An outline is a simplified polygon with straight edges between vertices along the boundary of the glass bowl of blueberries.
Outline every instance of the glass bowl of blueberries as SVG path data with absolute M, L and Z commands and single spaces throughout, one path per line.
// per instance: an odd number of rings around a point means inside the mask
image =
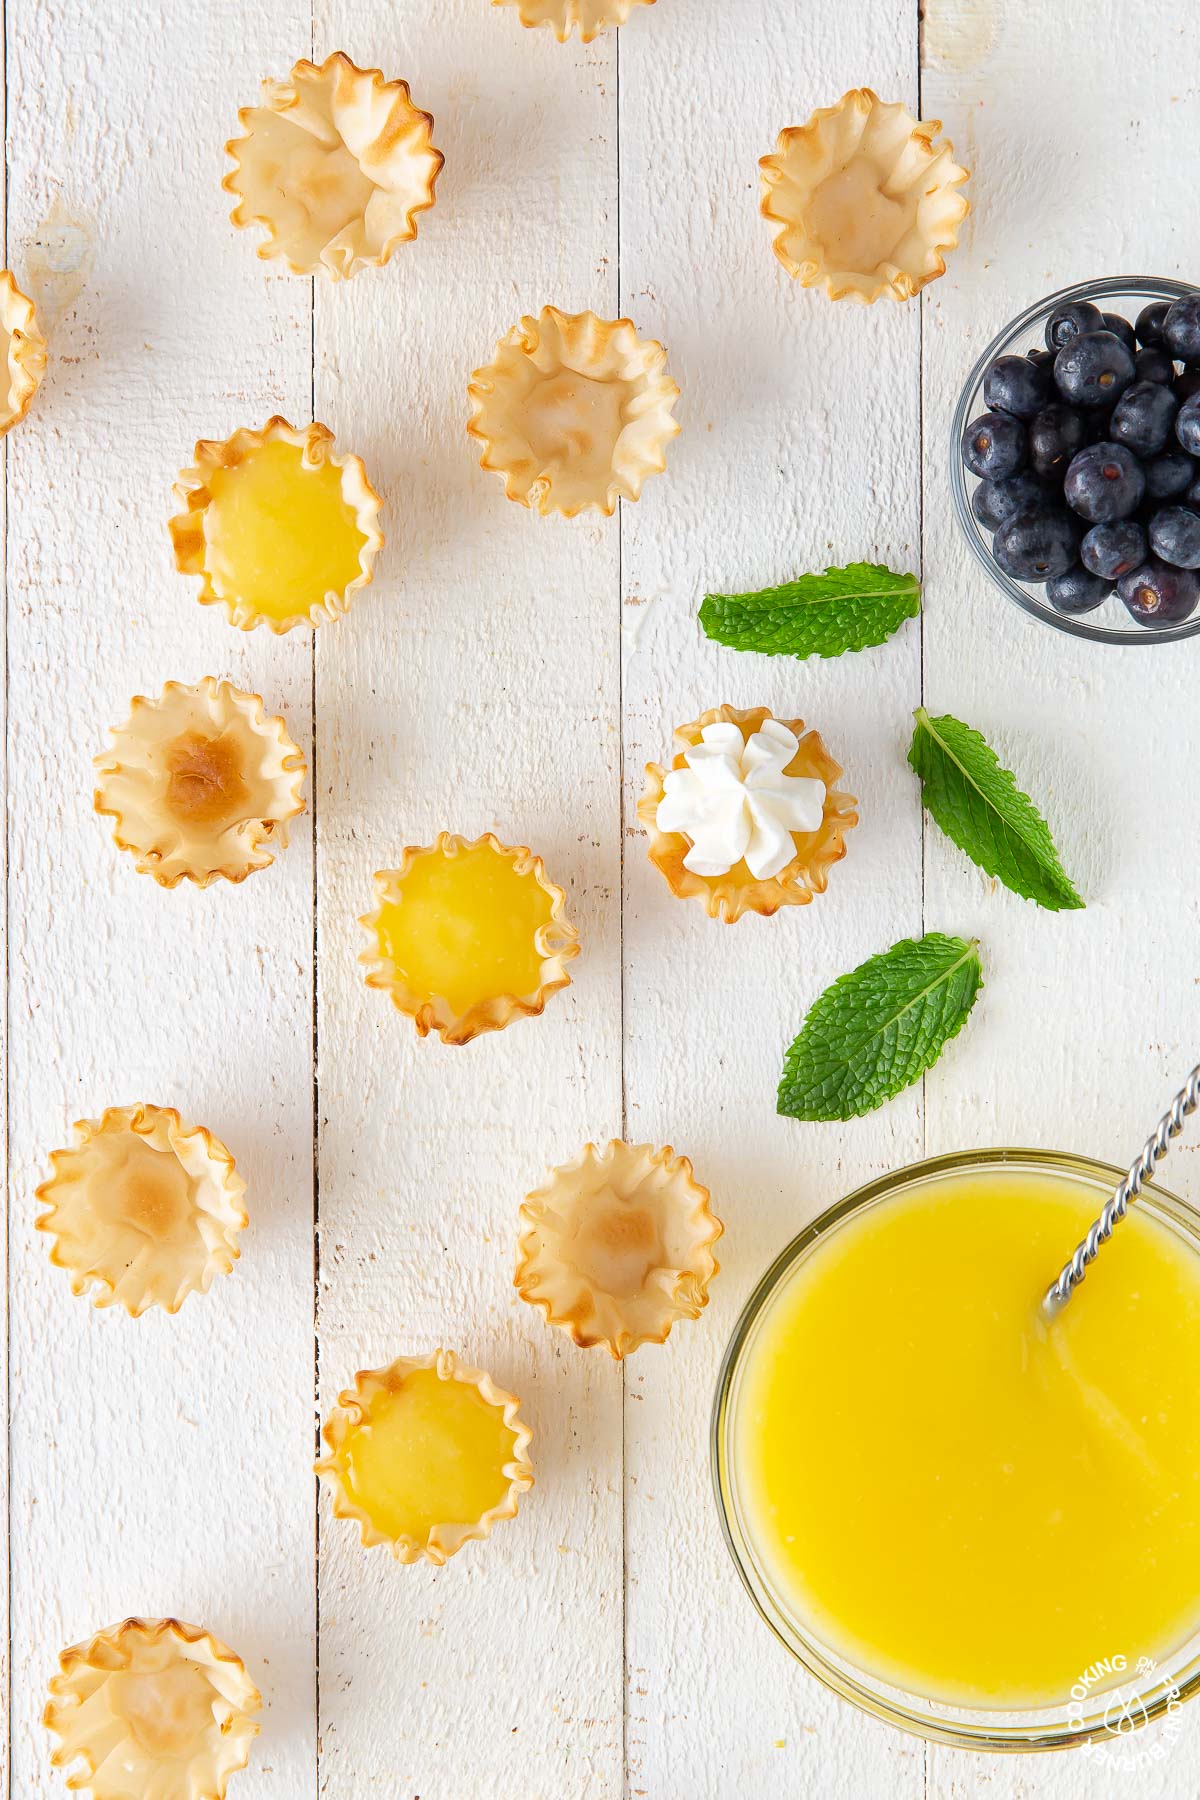
M 951 444 L 951 479 L 957 516 L 972 552 L 999 589 L 1025 612 L 1071 634 L 1110 643 L 1173 641 L 1200 632 L 1200 290 L 1174 280 L 1119 276 L 1065 288 L 1026 310 L 997 336 L 971 370 L 955 410 Z

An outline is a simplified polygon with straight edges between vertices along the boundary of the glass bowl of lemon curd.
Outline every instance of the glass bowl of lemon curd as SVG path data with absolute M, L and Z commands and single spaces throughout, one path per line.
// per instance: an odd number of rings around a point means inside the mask
M 830 1208 L 790 1244 L 760 1280 L 735 1329 L 721 1368 L 712 1421 L 713 1474 L 723 1531 L 738 1571 L 765 1621 L 810 1674 L 875 1716 L 925 1737 L 984 1751 L 1041 1751 L 1095 1742 L 1166 1715 L 1200 1687 L 1200 1214 L 1161 1188 L 1148 1185 L 1067 1306 L 1051 1321 L 1041 1311 L 1043 1294 L 1120 1179 L 1121 1170 L 1071 1155 L 1006 1148 L 927 1160 L 870 1184 Z

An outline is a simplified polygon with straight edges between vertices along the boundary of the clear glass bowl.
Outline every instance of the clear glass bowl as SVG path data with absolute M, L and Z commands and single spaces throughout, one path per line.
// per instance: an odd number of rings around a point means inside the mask
M 1124 1171 L 1069 1154 L 1019 1149 L 997 1149 L 950 1155 L 916 1164 L 879 1179 L 832 1206 L 795 1238 L 764 1274 L 745 1307 L 726 1350 L 718 1380 L 711 1425 L 712 1471 L 722 1530 L 737 1569 L 760 1614 L 786 1648 L 825 1686 L 879 1719 L 920 1736 L 966 1749 L 996 1752 L 1046 1751 L 1112 1741 L 1112 1694 L 1099 1685 L 1081 1699 L 1066 1695 L 1058 1706 L 1011 1712 L 950 1706 L 896 1687 L 853 1664 L 792 1610 L 772 1580 L 747 1528 L 733 1447 L 740 1386 L 748 1352 L 773 1301 L 797 1268 L 850 1218 L 900 1196 L 917 1184 L 998 1170 L 1063 1177 L 1095 1188 L 1097 1215 Z M 1137 1677 L 1138 1722 L 1157 1720 L 1200 1689 L 1200 1631 L 1148 1675 Z M 1158 1186 L 1146 1186 L 1137 1202 L 1200 1254 L 1200 1213 Z
M 982 396 L 983 377 L 991 363 L 1003 354 L 1023 354 L 1033 348 L 1045 348 L 1044 327 L 1050 312 L 1067 301 L 1090 301 L 1102 309 L 1126 316 L 1132 324 L 1144 306 L 1158 300 L 1171 301 L 1197 291 L 1194 285 L 1157 277 L 1123 276 L 1078 284 L 1058 291 L 1025 310 L 995 337 L 971 370 L 956 405 L 950 435 L 950 479 L 957 518 L 970 550 L 995 586 L 1025 613 L 1071 636 L 1118 644 L 1162 644 L 1189 637 L 1200 631 L 1200 608 L 1186 621 L 1158 630 L 1141 626 L 1131 619 L 1115 593 L 1090 615 L 1070 615 L 1057 612 L 1034 584 L 1024 585 L 1005 574 L 994 561 L 989 536 L 971 511 L 970 498 L 979 481 L 961 462 L 960 444 L 967 423 L 987 409 Z

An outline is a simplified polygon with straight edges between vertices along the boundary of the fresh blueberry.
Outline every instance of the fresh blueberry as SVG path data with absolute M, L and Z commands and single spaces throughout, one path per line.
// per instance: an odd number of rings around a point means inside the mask
M 1099 308 L 1087 302 L 1072 302 L 1058 307 L 1050 315 L 1045 326 L 1045 337 L 1047 349 L 1056 352 L 1072 339 L 1082 333 L 1091 333 L 1104 328 L 1104 317 Z
M 1035 473 L 1048 478 L 1063 475 L 1073 456 L 1087 442 L 1087 429 L 1083 415 L 1072 409 L 1056 403 L 1042 409 L 1030 422 L 1028 428 L 1028 443 L 1029 459 Z
M 1162 342 L 1163 324 L 1172 304 L 1166 301 L 1159 301 L 1148 304 L 1139 314 L 1135 324 L 1135 331 L 1138 342 L 1144 347 L 1159 346 Z
M 1127 520 L 1095 525 L 1085 534 L 1080 549 L 1080 558 L 1086 570 L 1110 583 L 1144 563 L 1147 555 L 1147 537 L 1140 524 Z
M 1140 381 L 1150 381 L 1166 385 L 1172 383 L 1175 378 L 1175 366 L 1173 361 L 1160 346 L 1150 346 L 1137 351 L 1135 358 L 1135 380 Z
M 1154 502 L 1170 499 L 1184 492 L 1196 478 L 1197 470 L 1195 461 L 1180 450 L 1171 449 L 1144 463 L 1147 499 Z
M 1200 360 L 1200 294 L 1192 294 L 1176 300 L 1166 315 L 1162 329 L 1164 346 L 1172 356 L 1182 361 Z
M 971 472 L 984 479 L 998 480 L 1014 473 L 1026 460 L 1026 431 L 1020 421 L 1006 413 L 991 411 L 973 420 L 965 429 L 961 442 L 962 460 Z
M 1027 358 L 1037 369 L 1047 371 L 1052 370 L 1055 353 L 1047 349 L 1036 347 L 1026 351 Z
M 1182 494 L 1182 503 L 1194 510 L 1200 511 L 1200 474 L 1193 481 L 1187 490 Z
M 1149 525 L 1149 545 L 1155 556 L 1174 567 L 1192 570 L 1200 567 L 1200 515 L 1181 505 L 1174 505 L 1160 508 Z
M 1118 593 L 1132 616 L 1140 623 L 1152 629 L 1164 629 L 1189 617 L 1200 600 L 1200 580 L 1194 571 L 1174 568 L 1152 557 L 1138 569 L 1123 577 L 1118 584 Z
M 1064 482 L 1064 492 L 1067 503 L 1074 511 L 1091 523 L 1105 523 L 1127 517 L 1136 511 L 1145 493 L 1145 477 L 1138 459 L 1125 446 L 1109 442 L 1101 442 L 1082 449 L 1071 462 Z
M 1121 339 L 1132 353 L 1136 352 L 1137 344 L 1134 329 L 1124 317 L 1105 311 L 1102 315 L 1103 328 Z
M 1040 583 L 1063 574 L 1075 564 L 1079 539 L 1077 527 L 1067 514 L 1060 511 L 1031 511 L 1016 514 L 1000 528 L 993 541 L 993 553 L 1000 568 L 1017 580 Z
M 1171 439 L 1172 429 L 1179 404 L 1172 390 L 1164 385 L 1150 382 L 1136 382 L 1127 388 L 1117 403 L 1112 415 L 1110 435 L 1113 441 L 1123 444 L 1140 457 L 1152 456 L 1163 450 Z
M 1091 408 L 1113 404 L 1134 379 L 1134 356 L 1121 340 L 1108 331 L 1085 332 L 1073 338 L 1059 351 L 1055 361 L 1054 378 L 1062 397 L 1071 404 Z
M 1172 386 L 1177 397 L 1182 405 L 1196 393 L 1200 391 L 1200 368 L 1189 367 L 1177 374 L 1174 378 Z
M 1189 398 L 1182 406 L 1177 416 L 1175 425 L 1176 437 L 1183 448 L 1188 454 L 1200 456 L 1200 391 Z
M 1023 419 L 1031 418 L 1046 404 L 1051 395 L 1051 382 L 1046 370 L 1040 369 L 1025 357 L 1003 356 L 991 365 L 984 378 L 983 395 L 989 409 L 997 409 Z
M 1078 614 L 1092 611 L 1106 600 L 1112 592 L 1112 583 L 1077 566 L 1048 581 L 1046 585 L 1046 597 L 1056 610 L 1065 614 Z
M 1054 505 L 1055 497 L 1028 469 L 999 481 L 982 480 L 976 487 L 971 497 L 971 504 L 975 517 L 986 530 L 994 532 L 1017 512 L 1048 509 Z

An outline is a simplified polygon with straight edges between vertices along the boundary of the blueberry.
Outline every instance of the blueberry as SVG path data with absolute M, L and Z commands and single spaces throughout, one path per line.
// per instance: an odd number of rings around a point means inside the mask
M 1093 526 L 1084 536 L 1080 550 L 1080 558 L 1086 570 L 1110 583 L 1143 564 L 1147 555 L 1147 537 L 1140 524 L 1125 520 Z
M 1200 477 L 1199 475 L 1182 495 L 1182 503 L 1194 510 L 1200 510 Z
M 1041 348 L 1032 348 L 1026 352 L 1027 360 L 1040 370 L 1052 370 L 1055 352 Z
M 1045 329 L 1046 348 L 1056 352 L 1072 339 L 1082 333 L 1094 332 L 1104 328 L 1104 317 L 1098 308 L 1087 302 L 1072 302 L 1058 307 L 1049 316 Z
M 1069 403 L 1091 408 L 1114 403 L 1134 378 L 1134 358 L 1122 341 L 1109 332 L 1101 330 L 1083 333 L 1071 339 L 1059 352 L 1055 360 L 1054 378 L 1060 393 Z
M 1186 368 L 1174 377 L 1172 386 L 1177 397 L 1182 405 L 1196 393 L 1200 390 L 1200 368 Z
M 1062 476 L 1071 459 L 1087 440 L 1087 430 L 1083 414 L 1059 404 L 1051 404 L 1036 415 L 1028 425 L 1028 445 L 1030 462 L 1036 474 L 1046 477 Z
M 1176 300 L 1166 315 L 1162 328 L 1164 346 L 1172 356 L 1182 361 L 1200 360 L 1200 294 L 1192 294 Z
M 992 411 L 978 417 L 966 427 L 961 442 L 962 460 L 970 471 L 983 479 L 998 480 L 1010 475 L 1022 466 L 1026 458 L 1026 433 L 1023 425 L 1015 418 L 1007 414 Z
M 1172 498 L 1184 492 L 1196 478 L 1197 470 L 1195 462 L 1180 450 L 1172 449 L 1145 462 L 1146 493 L 1149 500 L 1156 502 Z
M 1102 315 L 1103 328 L 1119 338 L 1133 354 L 1136 350 L 1137 346 L 1134 329 L 1124 317 L 1105 311 Z
M 1056 610 L 1065 614 L 1078 614 L 1092 611 L 1106 600 L 1112 592 L 1112 583 L 1077 566 L 1046 583 L 1046 596 Z
M 1132 616 L 1140 623 L 1152 629 L 1166 628 L 1187 618 L 1194 610 L 1200 597 L 1200 579 L 1193 571 L 1174 568 L 1152 557 L 1138 569 L 1122 578 L 1118 585 L 1118 593 Z
M 1078 531 L 1074 522 L 1062 511 L 1031 511 L 1016 514 L 1001 527 L 993 541 L 993 553 L 1000 568 L 1015 579 L 1030 582 L 1042 582 L 1063 574 L 1076 563 Z
M 1200 515 L 1181 504 L 1161 508 L 1150 523 L 1149 542 L 1155 556 L 1174 567 L 1192 570 L 1200 567 Z
M 997 409 L 1023 419 L 1031 418 L 1045 405 L 1051 394 L 1051 382 L 1047 371 L 1039 368 L 1025 357 L 1003 356 L 991 365 L 984 378 L 983 395 L 989 409 Z
M 1163 324 L 1172 303 L 1165 301 L 1149 303 L 1139 314 L 1135 324 L 1135 331 L 1138 342 L 1145 347 L 1159 346 L 1162 342 Z
M 1151 456 L 1163 450 L 1170 440 L 1179 403 L 1170 387 L 1150 382 L 1134 382 L 1124 393 L 1118 401 L 1112 415 L 1111 439 L 1124 445 L 1140 457 Z
M 1175 377 L 1175 366 L 1173 361 L 1160 346 L 1149 346 L 1138 351 L 1135 356 L 1135 380 L 1140 381 L 1150 381 L 1166 385 L 1172 383 Z
M 975 517 L 986 530 L 994 532 L 1017 512 L 1043 510 L 1053 506 L 1054 496 L 1028 469 L 999 481 L 981 480 L 971 497 L 971 504 Z
M 1176 418 L 1176 436 L 1183 449 L 1190 454 L 1200 456 L 1200 391 L 1185 401 Z
M 1092 523 L 1104 523 L 1128 517 L 1141 503 L 1145 490 L 1145 477 L 1137 458 L 1125 446 L 1109 442 L 1101 442 L 1081 450 L 1072 461 L 1066 475 L 1064 490 L 1066 501 L 1075 512 Z

